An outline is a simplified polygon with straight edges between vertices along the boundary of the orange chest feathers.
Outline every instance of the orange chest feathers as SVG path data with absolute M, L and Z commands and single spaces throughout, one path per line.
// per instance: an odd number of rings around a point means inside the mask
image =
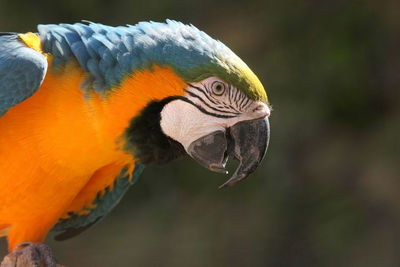
M 4 116 L 0 120 L 0 149 L 5 150 L 15 150 L 24 151 L 25 156 L 36 154 L 39 158 L 46 158 L 61 166 L 70 166 L 78 170 L 89 169 L 101 165 L 121 156 L 119 139 L 129 124 L 130 120 L 138 114 L 149 102 L 170 96 L 183 94 L 184 82 L 178 77 L 169 68 L 155 67 L 151 70 L 142 71 L 130 76 L 117 88 L 113 89 L 104 97 L 94 92 L 88 93 L 83 91 L 80 87 L 85 78 L 84 72 L 74 64 L 69 64 L 61 74 L 53 74 L 50 70 L 42 85 L 35 95 L 13 108 Z
M 139 71 L 135 74 L 127 77 L 118 87 L 111 90 L 105 97 L 93 92 L 86 92 L 80 88 L 87 75 L 75 64 L 68 64 L 63 71 L 55 72 L 49 70 L 42 85 L 34 95 L 22 103 L 9 110 L 0 120 L 0 188 L 7 188 L 7 191 L 29 189 L 45 191 L 62 190 L 58 185 L 62 184 L 65 189 L 76 195 L 85 185 L 90 177 L 102 167 L 112 165 L 122 166 L 134 162 L 133 156 L 121 150 L 124 142 L 121 138 L 130 121 L 134 117 L 152 100 L 160 100 L 171 95 L 182 95 L 185 83 L 169 68 L 155 66 L 150 70 Z

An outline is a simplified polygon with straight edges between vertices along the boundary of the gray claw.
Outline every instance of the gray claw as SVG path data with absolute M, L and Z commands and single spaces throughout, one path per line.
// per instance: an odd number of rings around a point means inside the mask
M 57 265 L 56 259 L 54 256 L 50 247 L 42 243 L 23 242 L 16 247 L 13 253 L 11 253 L 5 257 L 0 266 L 1 267 L 61 267 L 61 265 Z

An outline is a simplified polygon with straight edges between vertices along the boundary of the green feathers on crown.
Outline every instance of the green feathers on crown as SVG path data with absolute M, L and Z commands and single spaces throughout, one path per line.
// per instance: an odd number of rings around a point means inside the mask
M 236 56 L 234 57 L 232 62 L 232 58 L 227 62 L 223 60 L 219 59 L 218 62 L 207 65 L 196 67 L 188 71 L 182 71 L 181 73 L 182 77 L 184 77 L 188 80 L 197 82 L 211 76 L 216 76 L 238 88 L 245 92 L 248 97 L 254 100 L 260 100 L 268 103 L 268 99 L 265 91 L 263 86 L 257 77 L 241 59 Z

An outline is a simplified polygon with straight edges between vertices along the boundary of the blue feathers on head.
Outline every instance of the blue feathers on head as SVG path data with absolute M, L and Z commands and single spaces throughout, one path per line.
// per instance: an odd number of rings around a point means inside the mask
M 203 68 L 208 70 L 207 75 L 212 75 L 212 65 L 224 65 L 224 60 L 235 56 L 232 51 L 220 42 L 213 39 L 192 25 L 185 25 L 179 22 L 169 20 L 165 23 L 143 22 L 133 25 L 113 27 L 95 23 L 83 24 L 38 25 L 38 29 L 41 39 L 43 50 L 53 55 L 53 67 L 58 68 L 75 57 L 82 68 L 91 75 L 85 83 L 84 87 L 89 86 L 100 92 L 107 90 L 120 83 L 125 76 L 135 71 L 145 68 L 150 68 L 153 64 L 169 66 L 186 80 L 200 79 L 203 77 L 194 77 L 196 70 Z M 204 70 L 201 75 L 204 75 Z

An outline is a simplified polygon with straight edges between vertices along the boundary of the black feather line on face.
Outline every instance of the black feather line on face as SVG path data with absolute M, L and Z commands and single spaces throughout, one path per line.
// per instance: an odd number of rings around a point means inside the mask
M 185 90 L 189 95 L 200 100 L 202 103 L 210 109 L 217 112 L 223 113 L 236 115 L 240 115 L 240 113 L 236 112 L 227 111 L 225 110 L 221 110 L 217 108 L 215 108 L 210 105 L 202 99 L 202 98 L 195 94 L 189 91 Z M 199 105 L 196 105 L 196 107 L 199 107 Z M 209 112 L 213 114 L 215 113 Z M 193 103 L 192 101 L 191 103 Z
M 186 154 L 185 150 L 181 144 L 167 136 L 162 132 L 160 124 L 161 118 L 161 111 L 166 104 L 177 99 L 182 99 L 178 96 L 172 96 L 159 101 L 152 101 L 141 111 L 139 115 L 132 119 L 129 126 L 125 132 L 126 144 L 125 149 L 134 154 L 135 159 L 144 164 L 163 164 Z
M 218 103 L 211 98 L 202 88 L 195 86 L 189 83 L 187 83 L 189 86 L 195 89 L 199 92 L 203 94 L 207 99 L 215 105 L 218 105 Z M 205 87 L 205 85 L 202 86 Z M 185 91 L 187 91 L 186 89 Z
M 183 97 L 177 97 L 177 99 L 179 99 L 188 103 L 194 106 L 198 109 L 205 114 L 219 118 L 231 118 L 238 117 L 235 115 L 224 115 L 218 114 L 211 112 L 210 112 L 206 110 L 202 107 L 201 106 L 196 104 L 187 98 Z

